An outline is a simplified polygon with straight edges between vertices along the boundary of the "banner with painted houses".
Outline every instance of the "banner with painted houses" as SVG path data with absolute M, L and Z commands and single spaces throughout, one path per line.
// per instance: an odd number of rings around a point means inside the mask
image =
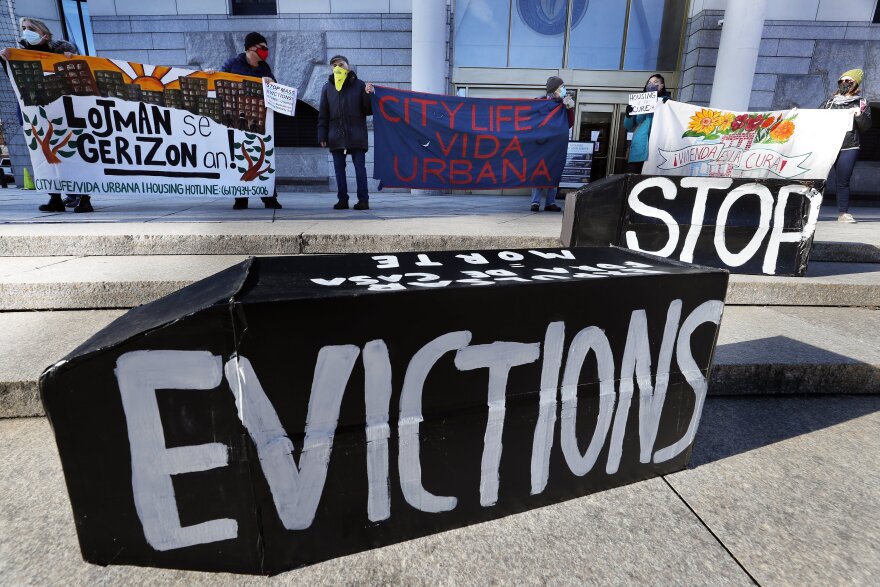
M 757 112 L 735 112 L 695 106 L 670 100 L 656 107 L 649 141 L 649 156 L 643 168 L 643 174 L 771 179 L 776 178 L 804 180 L 826 178 L 835 161 L 845 134 L 853 126 L 853 114 L 845 110 L 812 110 L 798 109 Z
M 275 167 L 272 112 L 265 107 L 261 79 L 224 73 L 211 73 L 104 58 L 80 56 L 66 58 L 62 55 L 11 48 L 6 64 L 20 103 L 24 135 L 31 154 L 36 189 L 50 192 L 187 196 L 270 196 L 274 193 Z

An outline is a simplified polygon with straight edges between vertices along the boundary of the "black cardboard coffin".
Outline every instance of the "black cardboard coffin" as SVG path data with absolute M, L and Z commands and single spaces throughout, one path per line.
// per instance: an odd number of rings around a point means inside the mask
M 89 562 L 267 574 L 507 515 L 675 471 L 687 466 L 702 407 L 727 285 L 728 272 L 678 263 L 613 247 L 594 248 L 254 258 L 123 315 L 43 374 L 40 394 L 56 436 L 83 556 Z
M 734 273 L 803 276 L 806 271 L 822 200 L 824 181 L 767 180 L 621 174 L 607 177 L 567 196 L 561 238 L 565 246 L 617 245 L 682 261 L 727 269 Z

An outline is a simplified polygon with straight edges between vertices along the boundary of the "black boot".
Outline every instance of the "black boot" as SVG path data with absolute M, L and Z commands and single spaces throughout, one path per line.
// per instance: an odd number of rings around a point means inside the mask
M 64 204 L 66 208 L 74 208 L 79 205 L 80 196 L 72 194 L 69 194 L 64 200 Z
M 237 210 L 246 209 L 248 208 L 248 198 L 243 197 L 241 198 L 235 198 L 233 209 Z
M 364 199 L 359 199 L 358 201 L 353 207 L 354 210 L 368 210 L 369 208 L 368 200 Z
M 74 213 L 89 213 L 94 211 L 94 210 L 90 202 L 90 196 L 86 195 L 81 195 L 79 199 L 79 203 L 74 209 Z
M 269 197 L 260 197 L 263 203 L 265 208 L 272 209 L 282 209 L 282 206 L 278 200 L 276 196 Z
M 334 203 L 333 209 L 338 210 L 349 209 L 349 205 L 348 200 L 339 200 L 335 205 Z
M 65 212 L 65 206 L 63 201 L 62 201 L 60 193 L 49 193 L 50 198 L 48 203 L 38 207 L 39 211 L 44 212 Z

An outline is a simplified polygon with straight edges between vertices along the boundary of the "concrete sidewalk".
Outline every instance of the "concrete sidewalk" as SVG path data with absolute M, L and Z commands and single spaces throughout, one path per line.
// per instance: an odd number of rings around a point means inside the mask
M 440 585 L 534 584 L 593 585 L 873 585 L 880 574 L 880 486 L 880 397 L 827 396 L 807 398 L 709 398 L 706 403 L 689 470 L 484 523 L 361 553 L 285 573 L 271 579 L 120 566 L 98 567 L 82 562 L 52 433 L 45 419 L 0 420 L 0 584 L 9 585 L 371 585 L 375 584 Z

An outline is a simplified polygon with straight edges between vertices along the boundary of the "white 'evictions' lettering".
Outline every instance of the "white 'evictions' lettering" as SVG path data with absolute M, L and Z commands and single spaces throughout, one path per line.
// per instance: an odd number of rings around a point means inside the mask
M 531 494 L 539 494 L 544 490 L 548 481 L 550 456 L 555 430 L 557 403 L 557 394 L 563 351 L 565 327 L 563 322 L 554 322 L 549 324 L 545 335 L 539 404 L 539 411 L 534 436 L 531 463 Z
M 694 177 L 686 177 L 681 179 L 681 187 L 686 188 L 696 188 L 695 202 L 691 218 L 691 222 L 680 257 L 681 261 L 692 263 L 694 250 L 700 234 L 705 215 L 706 204 L 710 190 L 714 189 L 727 190 L 734 181 L 730 178 Z
M 770 228 L 770 224 L 773 204 L 773 195 L 767 187 L 756 183 L 742 185 L 731 191 L 722 203 L 717 216 L 714 238 L 714 244 L 718 255 L 722 262 L 731 267 L 738 267 L 744 264 L 756 254 Z M 735 254 L 730 252 L 726 245 L 725 238 L 725 230 L 730 209 L 744 195 L 758 195 L 760 200 L 760 216 L 757 229 L 751 240 L 740 252 Z
M 306 419 L 304 440 L 298 466 L 293 456 L 293 444 L 287 435 L 272 405 L 258 380 L 249 360 L 243 357 L 235 357 L 226 363 L 225 372 L 243 423 L 256 447 L 263 473 L 269 485 L 278 514 L 285 528 L 289 530 L 305 529 L 311 525 L 323 490 L 343 393 L 360 350 L 354 344 L 322 347 L 317 357 Z
M 372 340 L 365 345 L 362 355 L 365 372 L 365 391 L 368 491 L 368 518 L 374 522 L 390 518 L 389 467 L 388 440 L 390 436 L 389 417 L 389 408 L 392 391 L 391 366 L 387 345 L 381 340 Z
M 679 331 L 676 349 L 677 362 L 680 370 L 694 391 L 695 397 L 695 403 L 688 428 L 683 437 L 673 444 L 663 449 L 657 451 L 654 455 L 654 463 L 660 463 L 671 459 L 678 455 L 692 444 L 700 419 L 708 385 L 705 377 L 693 357 L 691 343 L 691 336 L 699 325 L 709 322 L 719 325 L 723 310 L 723 302 L 718 300 L 711 300 L 701 304 L 686 318 Z
M 667 243 L 660 250 L 652 251 L 640 248 L 636 232 L 631 230 L 626 232 L 626 246 L 630 249 L 654 254 L 664 257 L 669 257 L 675 250 L 680 234 L 679 226 L 670 213 L 646 204 L 640 201 L 638 197 L 644 190 L 655 187 L 661 188 L 664 199 L 671 200 L 675 199 L 677 192 L 676 184 L 665 177 L 654 177 L 639 182 L 631 191 L 628 197 L 628 205 L 634 212 L 643 216 L 660 219 L 665 223 L 669 232 Z
M 205 351 L 185 351 L 157 350 L 128 352 L 119 357 L 115 371 L 127 425 L 131 457 L 132 481 L 134 504 L 143 528 L 146 540 L 157 552 L 237 538 L 238 525 L 234 519 L 216 519 L 185 527 L 181 526 L 171 476 L 214 469 L 228 465 L 228 449 L 225 444 L 217 443 L 167 448 L 156 396 L 156 390 L 209 390 L 218 387 L 222 380 L 222 358 Z
M 470 341 L 472 334 L 468 331 L 458 331 L 443 335 L 429 342 L 414 354 L 407 368 L 401 393 L 398 429 L 399 444 L 398 465 L 401 489 L 407 503 L 421 511 L 432 513 L 453 510 L 457 503 L 457 498 L 452 496 L 437 496 L 427 491 L 422 485 L 421 474 L 419 428 L 422 421 L 422 393 L 425 381 L 434 364 L 446 353 L 466 347 Z
M 615 393 L 614 370 L 614 361 L 609 342 L 603 331 L 597 327 L 591 326 L 578 332 L 571 344 L 568 352 L 561 391 L 562 399 L 561 445 L 565 459 L 571 471 L 578 476 L 582 476 L 591 470 L 605 441 L 611 422 Z M 599 411 L 595 430 L 586 452 L 582 455 L 579 448 L 576 433 L 576 422 L 579 384 L 583 364 L 590 349 L 595 353 L 597 363 L 599 380 Z
M 809 203 L 809 208 L 807 220 L 801 232 L 783 232 L 785 211 L 788 198 L 792 193 L 803 193 L 807 188 L 797 184 L 784 186 L 779 192 L 774 214 L 774 221 L 767 246 L 762 272 L 766 274 L 775 274 L 780 244 L 784 242 L 800 242 L 809 240 L 814 234 L 817 223 L 822 200 L 822 194 L 812 188 L 805 193 Z
M 488 399 L 488 417 L 481 463 L 480 502 L 483 507 L 494 505 L 498 500 L 499 470 L 502 448 L 502 438 L 506 404 L 506 390 L 509 371 L 512 367 L 532 363 L 540 357 L 540 343 L 495 342 L 491 344 L 469 346 L 458 351 L 455 358 L 455 366 L 462 371 L 483 368 L 489 368 Z

